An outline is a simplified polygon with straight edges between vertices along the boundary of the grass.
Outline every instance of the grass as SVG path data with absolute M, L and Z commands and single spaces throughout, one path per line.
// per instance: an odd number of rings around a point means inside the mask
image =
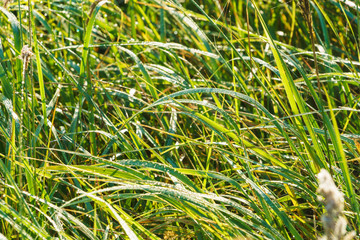
M 290 1 L 233 0 L 225 1 L 193 0 L 177 1 L 163 0 L 95 1 L 61 0 L 25 1 L 15 0 L 0 7 L 0 78 L 1 82 L 0 133 L 0 239 L 298 239 L 315 239 L 323 235 L 321 217 L 326 210 L 317 197 L 318 182 L 316 176 L 322 168 L 327 169 L 344 196 L 347 231 L 359 231 L 360 222 L 359 193 L 360 125 L 359 110 L 360 20 L 357 0 L 347 1 L 330 0 Z M 26 44 L 31 52 L 24 52 Z

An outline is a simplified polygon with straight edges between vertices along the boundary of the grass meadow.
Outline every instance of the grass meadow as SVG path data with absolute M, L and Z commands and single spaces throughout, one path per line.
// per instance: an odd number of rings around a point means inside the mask
M 61 240 L 80 239 L 108 240 L 113 239 L 200 239 L 297 239 L 352 239 L 348 237 L 326 237 L 326 212 L 330 211 L 319 196 L 317 174 L 324 168 L 330 173 L 343 198 L 343 210 L 338 213 L 348 220 L 340 226 L 343 232 L 360 231 L 360 165 L 360 15 L 360 0 L 95 0 L 2 0 L 0 7 L 0 239 L 57 239 Z

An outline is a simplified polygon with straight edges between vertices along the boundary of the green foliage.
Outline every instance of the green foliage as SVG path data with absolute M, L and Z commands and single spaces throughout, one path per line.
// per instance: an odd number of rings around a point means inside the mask
M 359 231 L 360 222 L 359 195 L 360 121 L 359 115 L 360 15 L 356 1 L 314 0 L 310 1 L 214 0 L 135 0 L 123 1 L 37 0 L 15 1 L 0 6 L 0 81 L 1 85 L 0 116 L 0 239 L 243 239 L 316 239 L 324 231 L 320 218 L 325 209 L 317 199 L 317 174 L 323 167 L 331 173 L 337 186 L 344 194 L 348 230 Z M 26 52 L 26 44 L 32 52 Z

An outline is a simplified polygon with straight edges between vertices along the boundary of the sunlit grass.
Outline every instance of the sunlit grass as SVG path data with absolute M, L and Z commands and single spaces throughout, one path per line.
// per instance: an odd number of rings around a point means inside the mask
M 344 212 L 348 223 L 347 231 L 358 231 L 360 222 L 359 197 L 360 122 L 359 117 L 359 46 L 360 22 L 357 1 L 309 1 L 307 16 L 301 0 L 279 1 L 202 1 L 132 0 L 126 1 L 30 0 L 6 2 L 0 9 L 0 72 L 1 88 L 0 129 L 0 239 L 240 239 L 244 237 L 255 239 L 315 239 L 325 234 L 321 217 L 326 210 L 317 197 L 317 175 L 322 168 L 327 169 L 344 196 Z

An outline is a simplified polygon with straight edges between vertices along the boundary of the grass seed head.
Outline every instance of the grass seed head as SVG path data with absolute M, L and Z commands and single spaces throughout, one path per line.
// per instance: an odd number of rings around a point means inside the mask
M 311 15 L 310 3 L 309 0 L 298 0 L 297 4 L 299 7 L 301 11 L 301 13 L 303 16 L 308 25 L 310 26 L 312 20 Z
M 27 69 L 28 64 L 30 60 L 33 55 L 33 54 L 30 47 L 28 45 L 24 45 L 21 51 L 21 56 L 20 56 L 23 61 L 24 67 L 24 69 Z
M 323 223 L 325 232 L 325 236 L 322 237 L 321 240 L 350 240 L 355 236 L 355 232 L 351 232 L 347 233 L 346 230 L 347 223 L 346 218 L 342 216 L 344 208 L 344 199 L 343 195 L 336 186 L 329 172 L 322 168 L 317 177 L 319 182 L 319 186 L 317 192 L 323 197 L 318 199 L 323 202 L 325 206 L 327 213 L 322 216 L 321 219 Z
M 324 197 L 324 201 L 327 212 L 332 215 L 337 215 L 343 211 L 344 204 L 344 200 L 343 195 L 338 189 L 335 184 L 329 172 L 324 169 L 321 169 L 320 173 L 317 175 L 319 183 L 319 187 L 317 191 L 320 194 Z

